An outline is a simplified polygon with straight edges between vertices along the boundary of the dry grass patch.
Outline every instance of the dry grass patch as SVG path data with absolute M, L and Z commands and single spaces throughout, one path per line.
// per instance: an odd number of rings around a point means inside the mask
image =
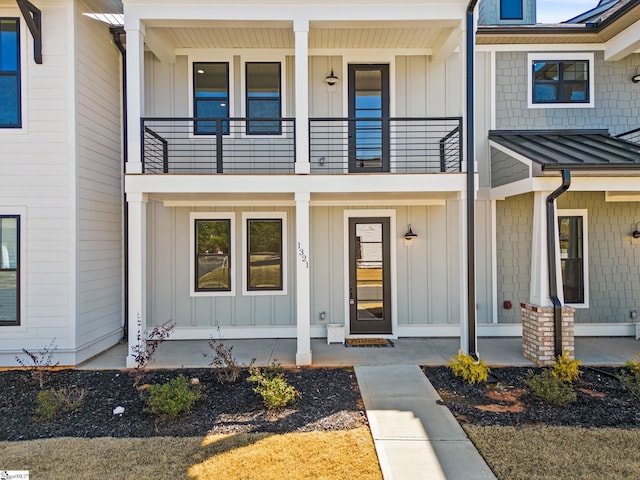
M 156 480 L 185 478 L 194 480 L 227 479 L 279 480 L 284 479 L 336 479 L 371 480 L 382 479 L 370 432 L 367 427 L 343 431 L 294 433 L 275 435 L 264 433 L 178 438 L 165 437 L 116 439 L 112 438 L 85 439 L 81 438 L 62 438 L 17 442 L 0 442 L 0 455 L 3 470 L 29 470 L 33 478 L 66 479 L 74 472 L 82 472 L 82 478 L 88 480 L 108 478 L 114 480 L 149 478 Z
M 640 430 L 627 430 L 611 428 L 591 429 L 568 427 L 536 426 L 528 427 L 481 427 L 467 424 L 464 428 L 499 480 L 529 480 L 558 479 L 569 480 L 573 479 L 588 480 L 640 478 Z

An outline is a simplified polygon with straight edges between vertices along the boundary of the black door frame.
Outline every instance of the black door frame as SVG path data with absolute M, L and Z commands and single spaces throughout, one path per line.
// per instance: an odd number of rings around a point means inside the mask
M 348 123 L 349 153 L 349 173 L 384 172 L 390 171 L 390 128 L 389 124 L 390 106 L 389 75 L 389 64 L 348 64 L 348 115 L 349 119 Z M 380 167 L 367 167 L 359 165 L 357 161 L 356 122 L 355 95 L 355 79 L 357 71 L 372 71 L 375 70 L 381 72 L 381 121 L 382 138 L 381 153 L 382 155 Z
M 391 300 L 391 238 L 390 234 L 391 217 L 348 217 L 348 223 L 349 277 L 348 281 L 349 285 L 349 334 L 355 335 L 366 334 L 374 334 L 393 335 L 393 330 Z M 356 229 L 356 224 L 371 224 L 373 223 L 382 224 L 383 294 L 383 318 L 379 320 L 369 320 L 365 323 L 358 323 L 357 316 L 358 294 L 356 283 L 356 262 L 357 258 Z

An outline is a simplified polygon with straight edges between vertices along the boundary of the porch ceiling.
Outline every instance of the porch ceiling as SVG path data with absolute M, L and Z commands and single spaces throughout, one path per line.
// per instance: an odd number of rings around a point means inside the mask
M 640 145 L 613 137 L 605 130 L 550 130 L 546 131 L 489 131 L 490 140 L 540 165 L 542 169 L 548 171 L 568 169 L 572 170 L 589 171 L 640 170 Z
M 459 26 L 459 22 L 449 21 L 433 21 L 429 22 L 412 21 L 402 22 L 311 22 L 309 34 L 309 49 L 419 49 L 436 51 L 446 44 Z M 296 46 L 292 25 L 285 22 L 193 22 L 177 25 L 164 25 L 153 22 L 153 29 L 176 49 L 235 48 L 292 49 Z

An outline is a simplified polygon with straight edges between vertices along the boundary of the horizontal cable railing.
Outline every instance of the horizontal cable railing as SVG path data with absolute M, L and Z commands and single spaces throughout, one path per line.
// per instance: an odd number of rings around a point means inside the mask
M 633 143 L 640 144 L 640 128 L 635 128 L 635 129 L 616 135 L 616 137 Z
M 460 172 L 462 167 L 462 119 L 458 117 L 420 118 L 313 118 L 309 120 L 310 153 L 311 173 L 320 174 L 333 174 L 367 172 L 380 172 L 411 173 Z
M 293 173 L 295 169 L 295 120 L 291 118 L 147 118 L 142 118 L 141 125 L 143 172 L 151 174 L 244 174 L 286 174 Z

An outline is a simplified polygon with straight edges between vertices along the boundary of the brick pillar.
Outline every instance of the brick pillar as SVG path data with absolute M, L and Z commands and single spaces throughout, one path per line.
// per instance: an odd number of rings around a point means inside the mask
M 554 307 L 542 307 L 529 304 L 521 303 L 523 355 L 538 366 L 546 366 L 555 363 L 554 334 Z M 574 342 L 574 308 L 562 306 L 562 351 L 567 350 L 572 359 L 575 351 Z

